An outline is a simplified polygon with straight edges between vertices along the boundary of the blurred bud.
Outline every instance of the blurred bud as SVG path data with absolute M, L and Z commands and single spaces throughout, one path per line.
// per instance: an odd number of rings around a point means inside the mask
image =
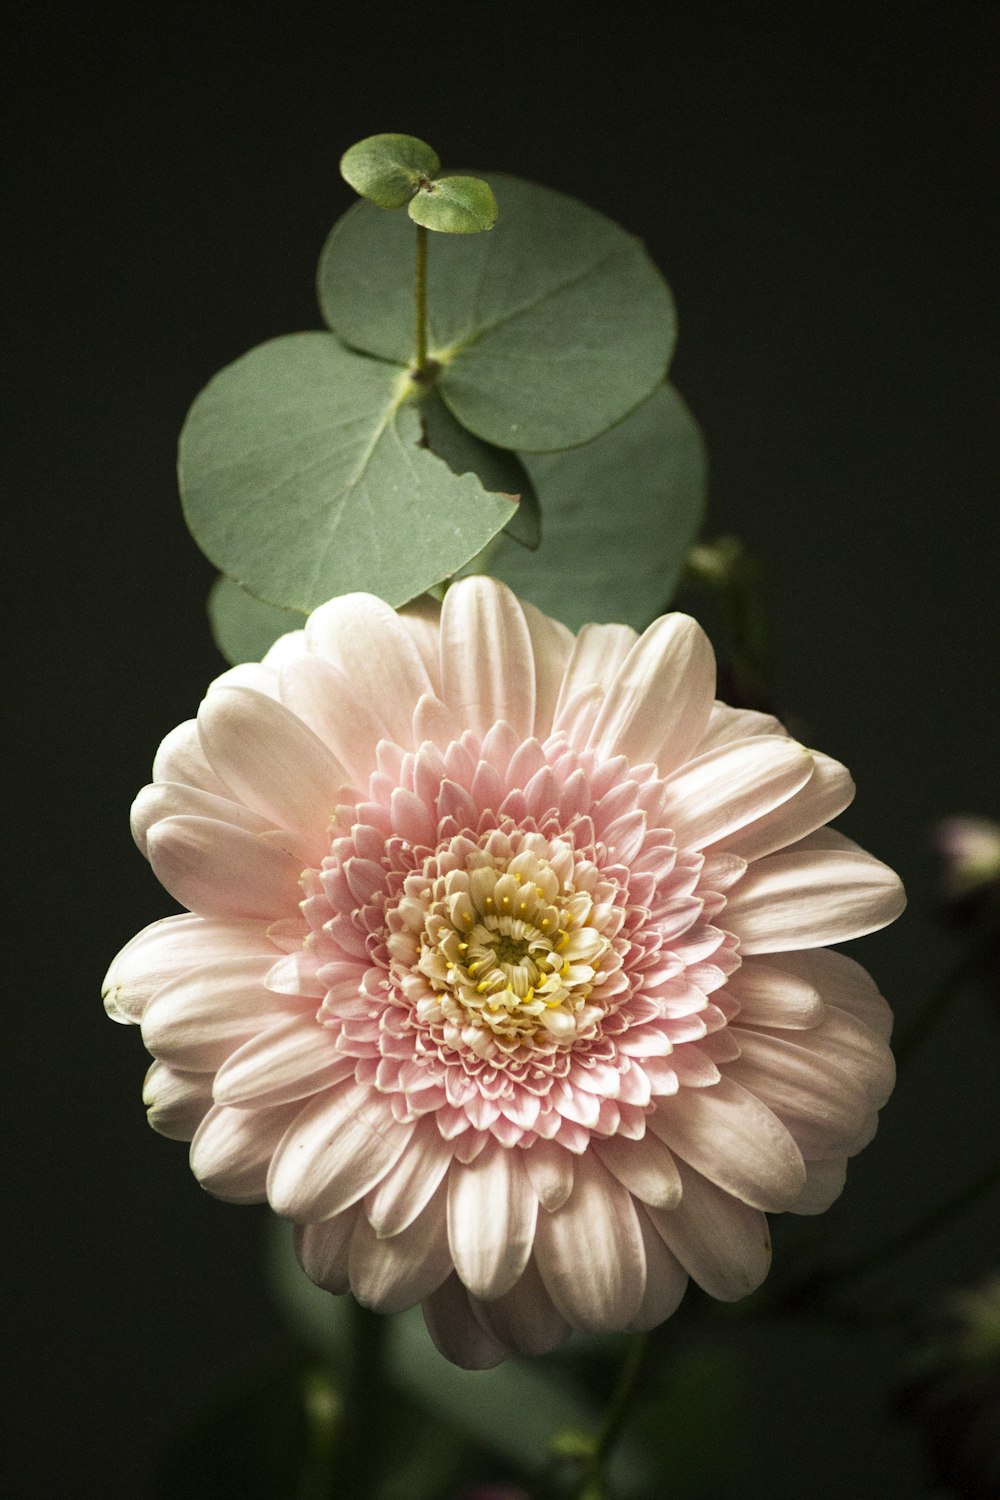
M 942 1299 L 925 1328 L 911 1362 L 911 1375 L 901 1390 L 895 1406 L 899 1414 L 916 1423 L 935 1480 L 964 1500 L 994 1500 L 1000 1493 L 1000 1273 L 978 1287 L 955 1292 Z
M 945 861 L 942 883 L 946 899 L 958 902 L 992 887 L 1000 889 L 1000 825 L 981 817 L 957 816 L 940 821 L 935 830 L 935 842 Z

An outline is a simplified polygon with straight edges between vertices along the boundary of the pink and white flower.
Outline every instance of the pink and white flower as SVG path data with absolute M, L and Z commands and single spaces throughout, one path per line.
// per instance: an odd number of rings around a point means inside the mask
M 196 718 L 167 736 L 132 813 L 135 837 L 164 886 L 190 912 L 153 923 L 118 954 L 105 985 L 112 1017 L 139 1024 L 154 1061 L 144 1091 L 154 1128 L 191 1143 L 192 1170 L 210 1192 L 235 1202 L 264 1201 L 296 1224 L 299 1259 L 314 1282 L 388 1313 L 422 1302 L 432 1336 L 449 1358 L 469 1367 L 554 1348 L 570 1331 L 654 1327 L 677 1307 L 690 1275 L 714 1298 L 738 1299 L 764 1280 L 770 1255 L 765 1212 L 819 1213 L 841 1192 L 847 1158 L 870 1140 L 893 1081 L 889 1009 L 862 967 L 826 947 L 887 925 L 905 904 L 897 876 L 827 825 L 854 795 L 846 769 L 793 741 L 775 719 L 715 703 L 713 651 L 696 622 L 674 613 L 638 636 L 623 625 L 590 625 L 575 636 L 494 581 L 476 576 L 401 614 L 367 594 L 333 599 L 255 665 L 230 670 L 211 686 Z

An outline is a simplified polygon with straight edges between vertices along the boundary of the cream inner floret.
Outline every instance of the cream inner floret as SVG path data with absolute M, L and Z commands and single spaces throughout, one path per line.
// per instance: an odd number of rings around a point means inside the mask
M 389 951 L 396 980 L 415 1008 L 417 1022 L 438 1029 L 446 1046 L 470 1049 L 484 1060 L 525 1047 L 553 1050 L 593 1034 L 605 1010 L 592 996 L 608 975 L 604 964 L 623 915 L 617 907 L 594 899 L 602 882 L 598 868 L 564 841 L 526 833 L 515 848 L 511 840 L 493 833 L 482 848 L 472 848 L 458 866 L 429 879 L 425 873 L 409 875 L 396 909 L 389 913 Z

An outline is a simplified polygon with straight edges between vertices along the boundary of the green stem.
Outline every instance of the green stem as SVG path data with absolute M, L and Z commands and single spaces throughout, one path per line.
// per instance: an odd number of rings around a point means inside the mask
M 995 917 L 984 923 L 966 951 L 943 975 L 925 998 L 917 1013 L 894 1050 L 898 1067 L 902 1068 L 911 1060 L 938 1023 L 965 982 L 973 976 L 993 943 L 997 941 L 1000 924 Z
M 416 225 L 415 285 L 415 354 L 414 375 L 418 377 L 423 375 L 427 366 L 427 299 L 426 292 L 428 231 L 426 226 Z
M 341 1500 L 370 1500 L 375 1491 L 375 1477 L 385 1415 L 381 1376 L 381 1367 L 386 1319 L 364 1308 L 350 1298 L 351 1319 L 345 1429 L 347 1465 L 347 1485 L 345 1491 L 343 1474 L 337 1475 L 337 1486 L 333 1493 Z
M 606 1467 L 628 1413 L 629 1404 L 649 1346 L 649 1333 L 633 1335 L 599 1431 L 578 1495 L 578 1500 L 609 1500 L 610 1494 L 607 1484 Z

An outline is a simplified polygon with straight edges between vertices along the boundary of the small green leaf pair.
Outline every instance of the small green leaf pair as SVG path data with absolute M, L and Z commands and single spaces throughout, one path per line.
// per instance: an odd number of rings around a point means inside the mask
M 340 160 L 341 175 L 357 193 L 379 207 L 390 210 L 406 206 L 409 217 L 419 226 L 445 234 L 470 234 L 490 230 L 496 221 L 498 212 L 495 196 L 488 182 L 464 175 L 438 178 L 441 162 L 431 147 L 418 138 L 401 134 L 385 133 L 368 137 L 350 148 Z

